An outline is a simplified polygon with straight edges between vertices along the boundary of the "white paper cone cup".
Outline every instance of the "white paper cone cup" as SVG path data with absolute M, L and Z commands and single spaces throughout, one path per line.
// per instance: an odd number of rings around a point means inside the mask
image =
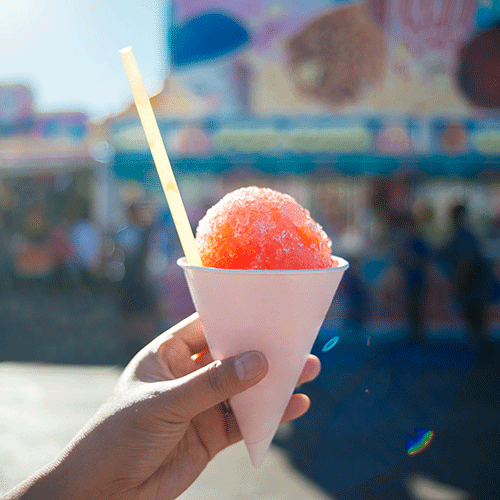
M 199 315 L 211 354 L 214 359 L 222 359 L 251 350 L 261 351 L 267 357 L 269 368 L 266 377 L 255 386 L 231 398 L 230 402 L 254 466 L 259 467 L 273 438 L 327 312 L 348 264 L 343 258 L 335 257 L 339 264 L 336 268 L 305 270 L 234 270 L 189 266 L 184 257 L 177 262 L 184 270 L 193 301 Z

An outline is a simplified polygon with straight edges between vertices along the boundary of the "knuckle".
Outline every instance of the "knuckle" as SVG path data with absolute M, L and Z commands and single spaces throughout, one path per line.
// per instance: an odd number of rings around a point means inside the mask
M 230 383 L 229 378 L 226 371 L 222 365 L 222 362 L 219 360 L 211 364 L 208 369 L 208 377 L 211 389 L 215 392 L 218 393 L 224 392 Z

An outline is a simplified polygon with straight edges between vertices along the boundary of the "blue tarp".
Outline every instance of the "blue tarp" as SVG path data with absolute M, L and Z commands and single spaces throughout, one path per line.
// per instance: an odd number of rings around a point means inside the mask
M 251 155 L 234 155 L 194 158 L 170 158 L 176 176 L 195 172 L 221 174 L 243 167 L 252 169 L 266 175 L 289 175 L 293 174 L 311 176 L 354 176 L 367 175 L 384 176 L 403 171 L 413 174 L 441 177 L 453 177 L 471 179 L 483 176 L 500 178 L 500 157 L 492 157 L 475 154 L 457 157 L 434 155 L 426 157 L 386 157 L 355 154 L 333 155 L 283 155 L 279 156 Z M 113 167 L 115 175 L 119 178 L 136 180 L 140 182 L 157 182 L 157 176 L 152 157 L 149 152 L 120 152 L 115 156 Z

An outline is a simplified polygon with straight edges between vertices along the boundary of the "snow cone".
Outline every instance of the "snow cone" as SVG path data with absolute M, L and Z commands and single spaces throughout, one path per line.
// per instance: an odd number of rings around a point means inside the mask
M 247 187 L 231 192 L 210 209 L 200 222 L 196 234 L 196 242 L 204 267 L 188 265 L 185 258 L 179 260 L 179 265 L 183 268 L 194 303 L 199 315 L 211 354 L 214 359 L 221 359 L 250 350 L 260 350 L 267 358 L 269 367 L 266 377 L 253 387 L 231 398 L 230 402 L 254 467 L 260 466 L 271 443 L 329 307 L 348 264 L 343 258 L 331 256 L 331 241 L 322 229 L 292 197 L 267 188 Z

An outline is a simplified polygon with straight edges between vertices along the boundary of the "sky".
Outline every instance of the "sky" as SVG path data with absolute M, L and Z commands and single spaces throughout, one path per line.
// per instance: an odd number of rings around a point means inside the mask
M 32 90 L 35 108 L 38 112 L 80 110 L 95 120 L 121 112 L 133 99 L 118 51 L 127 46 L 132 46 L 149 96 L 160 91 L 166 74 L 166 57 L 164 50 L 166 0 L 0 0 L 0 45 L 3 49 L 0 58 L 0 84 L 24 83 Z

